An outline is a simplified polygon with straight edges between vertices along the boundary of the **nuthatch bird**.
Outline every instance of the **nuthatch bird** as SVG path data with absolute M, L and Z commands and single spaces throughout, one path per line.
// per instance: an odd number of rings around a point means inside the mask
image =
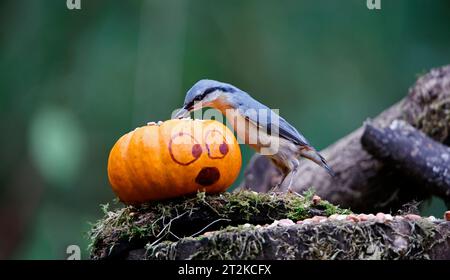
M 175 114 L 174 118 L 184 118 L 189 116 L 191 112 L 206 107 L 211 107 L 221 112 L 230 122 L 237 135 L 258 152 L 268 156 L 273 162 L 282 172 L 282 176 L 281 185 L 290 173 L 290 181 L 288 187 L 290 189 L 293 178 L 297 171 L 299 166 L 299 160 L 301 157 L 309 159 L 325 169 L 332 175 L 334 175 L 332 170 L 321 155 L 309 144 L 305 137 L 284 119 L 269 108 L 254 99 L 247 93 L 230 84 L 207 79 L 198 81 L 187 93 L 182 108 Z M 268 144 L 273 142 L 279 143 L 276 147 Z M 257 139 L 249 143 L 249 139 Z

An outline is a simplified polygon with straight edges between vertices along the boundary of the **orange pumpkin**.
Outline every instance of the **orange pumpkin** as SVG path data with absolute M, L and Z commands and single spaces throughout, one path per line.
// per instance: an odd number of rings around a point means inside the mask
M 184 119 L 180 120 L 170 120 L 157 125 L 153 124 L 138 128 L 122 136 L 116 143 L 110 153 L 108 163 L 108 176 L 113 190 L 124 203 L 134 204 L 151 200 L 157 200 L 175 197 L 197 192 L 199 190 L 211 193 L 223 192 L 234 182 L 238 175 L 241 167 L 241 152 L 236 139 L 231 131 L 221 123 L 213 120 L 199 120 Z

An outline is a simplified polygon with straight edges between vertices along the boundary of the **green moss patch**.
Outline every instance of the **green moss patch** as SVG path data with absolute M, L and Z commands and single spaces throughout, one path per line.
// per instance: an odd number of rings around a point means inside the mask
M 309 191 L 301 195 L 290 193 L 286 194 L 276 193 L 263 194 L 250 191 L 241 191 L 233 193 L 223 193 L 215 195 L 210 195 L 200 192 L 197 195 L 170 200 L 146 203 L 139 206 L 128 206 L 112 211 L 108 210 L 108 206 L 104 206 L 104 217 L 95 224 L 90 233 L 91 242 L 90 249 L 92 258 L 123 258 L 131 250 L 144 247 L 151 248 L 165 241 L 172 242 L 192 238 L 198 238 L 203 232 L 225 229 L 230 226 L 238 228 L 244 224 L 257 225 L 269 224 L 276 220 L 288 218 L 294 221 L 300 220 L 318 215 L 327 216 L 334 214 L 349 214 L 349 210 L 339 208 L 323 200 L 318 203 L 312 201 L 313 192 Z M 258 248 L 256 243 L 248 248 Z

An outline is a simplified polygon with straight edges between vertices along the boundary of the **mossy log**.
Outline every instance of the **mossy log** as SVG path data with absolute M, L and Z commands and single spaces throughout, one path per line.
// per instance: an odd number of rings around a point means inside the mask
M 379 259 L 450 259 L 450 222 L 431 222 L 426 219 L 411 221 L 404 219 L 385 223 L 370 221 L 356 223 L 348 220 L 340 221 L 328 221 L 312 224 L 299 224 L 287 226 L 239 228 L 235 229 L 231 228 L 198 238 L 188 238 L 175 242 L 164 242 L 146 251 L 141 250 L 131 252 L 130 257 L 135 258 L 174 260 L 198 259 L 261 260 L 338 259 Z
M 337 177 L 328 177 L 325 171 L 310 161 L 302 161 L 293 184 L 292 189 L 299 192 L 314 186 L 317 194 L 333 203 L 348 207 L 356 211 L 387 211 L 398 208 L 405 203 L 414 200 L 422 200 L 427 198 L 431 195 L 421 184 L 410 178 L 395 172 L 388 166 L 365 150 L 360 141 L 365 127 L 361 127 L 321 152 L 335 172 Z M 403 120 L 437 141 L 446 145 L 450 145 L 450 65 L 440 68 L 434 69 L 418 79 L 416 83 L 409 91 L 407 96 L 372 120 L 373 125 L 380 128 L 388 126 L 395 120 Z M 276 167 L 265 156 L 255 155 L 245 170 L 245 177 L 242 187 L 263 191 L 269 190 L 280 177 Z M 265 170 L 265 176 L 261 176 L 261 170 Z
M 411 219 L 396 217 L 381 221 L 376 219 L 355 221 L 344 217 L 357 218 L 348 210 L 339 208 L 306 191 L 303 196 L 294 193 L 280 193 L 260 194 L 248 191 L 241 191 L 234 193 L 225 193 L 217 195 L 206 195 L 200 192 L 195 196 L 166 201 L 149 203 L 138 206 L 126 206 L 113 211 L 105 210 L 105 217 L 94 225 L 91 234 L 91 258 L 96 259 L 335 259 L 415 259 L 419 258 L 446 259 L 450 258 L 450 223 L 442 220 L 419 218 Z M 310 219 L 314 216 L 322 220 Z
M 333 214 L 341 214 L 350 213 L 349 210 L 339 208 L 325 201 L 314 199 L 312 192 L 306 192 L 304 197 L 291 193 L 285 194 L 279 193 L 263 194 L 247 191 L 241 191 L 234 193 L 224 193 L 216 195 L 207 195 L 200 193 L 193 197 L 185 197 L 177 199 L 143 204 L 139 206 L 127 206 L 114 211 L 105 210 L 105 217 L 94 226 L 91 233 L 92 242 L 91 247 L 92 258 L 96 259 L 107 258 L 125 258 L 133 250 L 155 245 L 163 241 L 175 241 L 185 237 L 195 237 L 207 231 L 219 230 L 228 226 L 238 226 L 246 224 L 260 225 L 269 224 L 276 220 L 284 219 L 301 220 L 315 216 L 329 216 Z

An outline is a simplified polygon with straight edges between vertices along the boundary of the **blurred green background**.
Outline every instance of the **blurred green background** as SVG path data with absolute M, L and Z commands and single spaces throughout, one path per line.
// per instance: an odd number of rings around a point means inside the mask
M 82 10 L 67 10 L 65 0 L 54 1 L 2 0 L 0 4 L 0 141 L 0 258 L 38 259 L 66 258 L 66 247 L 74 243 L 82 248 L 82 257 L 86 258 L 88 222 L 93 222 L 102 216 L 99 204 L 109 202 L 114 198 L 107 179 L 106 167 L 109 150 L 121 135 L 146 122 L 169 119 L 172 110 L 181 106 L 186 90 L 200 78 L 209 78 L 229 82 L 245 90 L 272 108 L 279 108 L 282 115 L 303 132 L 313 145 L 321 149 L 360 126 L 365 119 L 372 117 L 404 96 L 419 74 L 431 68 L 450 63 L 450 0 L 382 0 L 382 10 L 367 10 L 366 0 L 332 1 L 328 0 L 282 1 L 243 0 L 223 1 L 198 0 L 122 1 L 81 0 Z M 426 214 L 442 215 L 441 205 L 435 202 L 434 207 L 425 210 Z M 244 166 L 253 152 L 244 147 Z

